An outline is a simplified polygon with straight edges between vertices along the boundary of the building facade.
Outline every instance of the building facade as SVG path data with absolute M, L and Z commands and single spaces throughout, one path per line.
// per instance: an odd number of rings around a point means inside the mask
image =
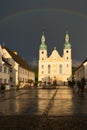
M 8 81 L 8 83 L 11 89 L 12 86 L 13 87 L 17 86 L 18 84 L 20 87 L 24 87 L 25 85 L 29 85 L 29 81 L 31 81 L 31 85 L 34 86 L 35 80 L 35 75 L 34 71 L 33 71 L 25 60 L 21 57 L 20 57 L 16 51 L 13 51 L 6 47 L 7 46 L 2 46 L 1 49 L 2 47 L 1 53 L 2 51 L 1 59 L 2 59 L 4 60 L 4 64 L 2 64 L 1 68 L 2 66 L 2 68 L 6 68 L 6 71 L 5 74 L 0 72 L 0 76 L 5 78 L 6 81 Z M 2 60 L 1 61 L 1 63 L 3 63 Z M 1 82 L 4 80 L 2 79 L 1 79 L 2 81 Z M 5 70 L 5 69 L 3 70 L 4 72 Z
M 82 78 L 85 78 L 87 82 L 87 59 L 85 59 L 82 63 L 77 69 L 75 72 L 75 81 L 81 81 Z
M 2 85 L 6 86 L 6 89 L 9 89 L 9 83 L 10 75 L 9 70 L 11 66 L 6 60 L 7 59 L 3 58 L 3 52 L 0 44 L 0 90 L 2 86 Z
M 71 51 L 71 45 L 69 41 L 69 36 L 68 32 L 66 32 L 65 39 L 64 47 L 63 52 L 63 56 L 60 56 L 57 50 L 56 51 L 56 47 L 55 46 L 50 56 L 48 56 L 47 47 L 46 43 L 45 42 L 45 37 L 44 32 L 41 39 L 41 42 L 39 50 L 39 54 L 38 69 L 38 82 L 41 82 L 43 84 L 66 84 L 68 81 L 69 80 L 71 79 L 72 73 L 72 66 Z

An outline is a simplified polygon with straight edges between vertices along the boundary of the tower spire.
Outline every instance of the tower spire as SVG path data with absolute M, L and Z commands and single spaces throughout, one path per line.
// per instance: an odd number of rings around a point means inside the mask
M 65 42 L 68 43 L 69 43 L 69 37 L 68 30 L 66 30 Z
M 71 47 L 71 45 L 69 41 L 69 35 L 68 30 L 66 30 L 65 41 L 64 48 L 66 49 L 70 49 Z
M 47 48 L 47 46 L 45 42 L 45 38 L 44 31 L 41 38 L 41 41 L 40 50 L 46 50 Z
M 45 43 L 45 37 L 44 32 L 43 32 L 41 40 L 42 43 Z

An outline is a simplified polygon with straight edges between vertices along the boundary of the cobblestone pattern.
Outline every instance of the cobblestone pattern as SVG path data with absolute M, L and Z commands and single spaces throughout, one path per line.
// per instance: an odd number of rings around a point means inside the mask
M 38 130 L 38 128 L 40 128 L 39 130 L 87 130 L 87 118 L 85 117 L 67 117 L 69 116 L 65 117 L 48 117 L 47 121 L 46 119 L 46 124 L 43 124 L 41 128 L 39 126 L 41 122 L 40 123 L 41 117 L 42 116 L 36 116 L 32 117 L 26 116 L 22 115 L 24 116 L 0 116 L 0 130 Z

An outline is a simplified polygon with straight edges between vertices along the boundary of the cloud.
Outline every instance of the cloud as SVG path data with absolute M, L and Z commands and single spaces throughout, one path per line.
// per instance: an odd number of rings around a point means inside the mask
M 34 59 L 28 64 L 32 67 L 37 67 L 38 65 L 38 63 L 36 59 Z
M 72 61 L 72 65 L 75 67 L 76 67 L 80 66 L 82 62 L 78 60 L 73 59 L 75 60 Z

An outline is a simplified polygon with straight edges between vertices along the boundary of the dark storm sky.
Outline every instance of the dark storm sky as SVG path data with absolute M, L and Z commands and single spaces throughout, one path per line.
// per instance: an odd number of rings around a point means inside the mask
M 55 45 L 60 55 L 62 56 L 63 50 L 66 27 L 68 27 L 70 38 L 70 42 L 72 46 L 72 59 L 74 63 L 79 63 L 79 61 L 84 61 L 87 56 L 87 0 L 0 0 L 0 44 L 4 44 L 9 48 L 13 50 L 17 50 L 20 56 L 22 56 L 30 65 L 34 64 L 33 65 L 37 63 L 38 59 L 38 51 L 43 30 L 45 32 L 47 47 L 48 45 L 48 55 L 50 55 Z

